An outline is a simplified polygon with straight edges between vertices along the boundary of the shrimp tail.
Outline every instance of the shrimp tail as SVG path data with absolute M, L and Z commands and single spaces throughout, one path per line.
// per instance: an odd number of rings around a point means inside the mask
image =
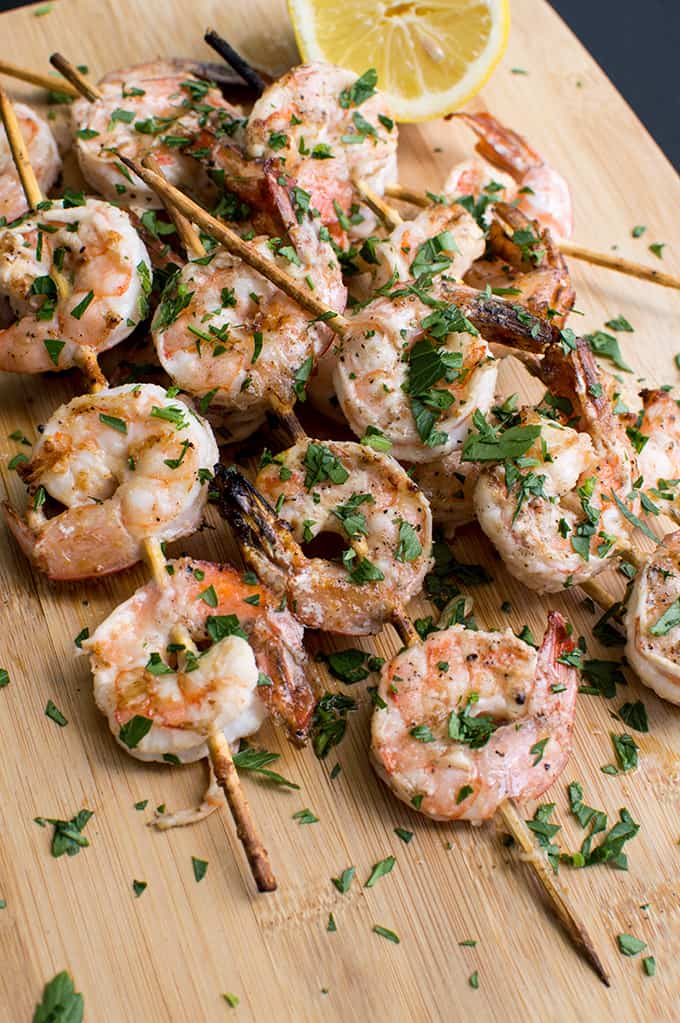
M 24 554 L 33 564 L 37 563 L 36 553 L 37 541 L 36 533 L 8 502 L 4 502 L 2 506 L 3 514 L 7 525 Z
M 537 353 L 547 352 L 560 341 L 560 330 L 548 320 L 534 315 L 529 308 L 481 293 L 477 289 L 464 285 L 446 283 L 446 288 L 442 290 L 442 297 L 456 305 L 488 342 Z
M 226 142 L 205 128 L 194 140 L 195 151 L 201 155 L 195 157 L 210 170 L 219 173 L 224 194 L 235 196 L 244 204 L 243 215 L 250 216 L 257 233 L 279 236 L 285 231 L 285 223 L 279 215 L 272 198 L 270 187 L 265 171 L 265 165 L 262 160 L 245 160 L 242 152 L 236 145 Z M 267 165 L 280 177 L 283 169 L 280 161 L 270 160 Z M 188 155 L 194 155 L 193 149 L 188 149 Z
M 98 577 L 120 571 L 137 563 L 141 556 L 140 546 L 129 533 L 120 519 L 112 519 L 108 508 L 103 505 L 76 507 L 45 521 L 38 527 L 33 526 L 20 516 L 9 504 L 5 502 L 3 510 L 7 525 L 24 553 L 35 567 L 51 579 L 59 581 L 72 581 Z
M 304 560 L 304 555 L 292 536 L 286 523 L 278 518 L 275 511 L 251 483 L 235 468 L 220 464 L 216 466 L 213 483 L 219 495 L 219 511 L 235 531 L 243 557 L 263 582 L 277 595 L 285 599 L 289 572 L 294 572 Z M 267 618 L 267 629 L 260 635 L 256 624 L 251 637 L 258 665 L 274 682 L 271 691 L 264 687 L 261 694 L 273 715 L 285 725 L 291 739 L 302 745 L 306 740 L 315 704 L 314 688 L 306 677 L 307 662 L 297 655 L 297 647 L 288 641 L 281 631 L 280 616 L 275 613 Z M 280 643 L 271 644 L 272 630 L 279 635 Z
M 233 466 L 229 467 L 219 464 L 216 468 L 213 483 L 219 496 L 218 506 L 221 514 L 234 530 L 244 558 L 264 581 L 277 593 L 285 592 L 287 576 L 304 562 L 303 552 L 293 537 L 287 524 L 278 518 L 275 510 L 249 481 Z
M 611 439 L 617 435 L 618 427 L 614 420 L 611 403 L 607 390 L 603 385 L 602 376 L 588 342 L 582 338 L 576 338 L 576 347 L 565 354 L 560 345 L 548 350 L 542 362 L 540 375 L 542 380 L 553 394 L 566 397 L 572 400 L 576 397 L 583 422 L 583 428 L 595 436 Z
M 474 114 L 460 112 L 451 115 L 447 118 L 459 118 L 478 136 L 476 151 L 491 164 L 508 173 L 518 181 L 532 168 L 542 163 L 542 158 L 532 148 L 524 137 L 504 125 L 489 113 L 485 112 Z
M 538 221 L 530 218 L 521 210 L 507 203 L 499 202 L 494 205 L 487 247 L 487 259 L 501 260 L 511 280 L 516 272 L 520 304 L 526 305 L 530 312 L 544 319 L 549 316 L 553 325 L 562 328 L 576 298 L 566 262 L 549 229 L 541 227 Z M 473 265 L 465 280 L 474 287 L 483 288 L 485 281 L 479 275 L 480 268 Z M 490 265 L 483 261 L 481 270 Z
M 558 612 L 552 611 L 548 613 L 546 629 L 537 655 L 536 670 L 537 686 L 534 697 L 542 701 L 550 695 L 552 687 L 567 687 L 561 694 L 567 703 L 575 699 L 578 682 L 578 675 L 574 668 L 562 662 L 561 658 L 574 650 L 574 639 L 568 634 L 566 619 Z

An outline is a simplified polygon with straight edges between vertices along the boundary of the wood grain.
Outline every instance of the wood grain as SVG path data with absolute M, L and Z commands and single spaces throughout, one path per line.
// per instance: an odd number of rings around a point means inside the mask
M 86 624 L 91 629 L 144 580 L 143 567 L 90 585 L 58 586 L 36 576 L 2 526 L 0 534 L 0 664 L 11 672 L 11 684 L 0 692 L 1 895 L 8 907 L 0 912 L 0 1017 L 13 1023 L 28 1020 L 45 980 L 67 967 L 84 995 L 87 1021 L 224 1020 L 230 1012 L 220 992 L 231 991 L 242 999 L 234 1018 L 249 1020 L 411 1020 L 552 1021 L 677 1018 L 680 927 L 678 828 L 680 801 L 679 713 L 632 680 L 617 701 L 579 697 L 574 758 L 547 798 L 555 799 L 565 847 L 576 848 L 583 836 L 565 807 L 566 782 L 581 779 L 589 804 L 608 809 L 611 821 L 625 804 L 643 828 L 630 846 L 627 874 L 605 867 L 563 872 L 563 881 L 604 955 L 614 983 L 607 992 L 565 941 L 558 925 L 543 911 L 526 867 L 500 841 L 493 824 L 478 829 L 429 823 L 394 800 L 368 767 L 366 751 L 370 702 L 362 684 L 350 690 L 360 704 L 343 745 L 322 764 L 266 729 L 261 743 L 281 752 L 280 770 L 300 784 L 300 792 L 274 790 L 245 778 L 248 797 L 277 873 L 279 892 L 257 896 L 229 819 L 215 815 L 197 828 L 160 834 L 144 826 L 153 805 L 192 806 L 203 789 L 203 767 L 174 768 L 139 764 L 117 748 L 93 703 L 87 662 L 74 656 L 73 638 Z M 672 168 L 598 68 L 543 0 L 515 0 L 509 51 L 478 102 L 512 124 L 565 173 L 574 188 L 577 242 L 654 264 L 647 243 L 668 242 L 662 267 L 680 273 L 680 185 Z M 46 73 L 54 49 L 90 67 L 92 75 L 163 54 L 210 57 L 201 35 L 210 24 L 253 58 L 260 54 L 279 68 L 295 58 L 283 0 L 253 0 L 249 3 L 167 0 L 60 0 L 51 14 L 37 19 L 28 8 L 0 17 L 2 48 L 13 61 Z M 572 266 L 582 317 L 573 317 L 574 329 L 591 329 L 622 312 L 636 328 L 621 341 L 627 359 L 649 383 L 674 382 L 680 295 L 576 263 Z M 532 595 L 510 580 L 477 530 L 468 530 L 455 544 L 458 557 L 488 565 L 496 582 L 474 589 L 477 619 L 488 627 L 528 625 L 539 635 L 549 607 L 560 609 L 587 636 L 593 621 L 575 592 L 547 600 Z M 17 427 L 34 439 L 37 425 L 82 385 L 76 373 L 39 379 L 0 377 L 0 472 L 4 491 L 19 504 L 23 488 L 6 463 L 19 447 L 6 439 Z M 404 185 L 438 191 L 452 161 L 471 150 L 472 139 L 462 126 L 440 122 L 403 129 L 400 160 Z M 611 760 L 611 715 L 625 699 L 645 699 L 651 734 L 635 736 L 643 751 L 635 774 L 608 778 L 599 768 Z M 49 834 L 32 823 L 35 815 L 70 817 L 84 805 L 96 812 L 87 829 L 92 846 L 73 859 L 49 857 Z M 198 556 L 224 560 L 235 553 L 224 527 L 213 519 L 211 528 L 181 547 Z M 659 963 L 656 978 L 645 977 L 640 960 L 619 956 L 615 936 L 622 931 L 644 939 Z M 367 891 L 362 886 L 374 862 L 392 853 L 398 858 L 392 874 Z M 374 644 L 337 641 L 334 646 L 370 646 L 389 657 L 399 644 L 390 628 Z M 329 880 L 352 863 L 358 875 L 348 895 L 340 896 Z M 516 365 L 502 368 L 507 391 L 528 388 Z M 61 730 L 42 713 L 51 697 L 70 722 Z M 12 96 L 38 102 L 45 94 L 9 80 Z M 300 827 L 291 814 L 308 805 L 321 822 Z M 375 923 L 393 929 L 402 937 L 398 947 L 371 932 Z M 190 856 L 209 860 L 207 877 L 196 885 Z M 396 825 L 416 832 L 408 847 L 392 833 Z M 141 899 L 133 898 L 132 879 L 149 882 Z M 648 225 L 642 240 L 630 238 L 634 224 Z M 150 799 L 146 813 L 133 810 L 135 800 Z M 328 777 L 336 761 L 344 768 L 335 782 Z M 469 987 L 468 976 L 479 971 L 479 991 Z M 592 656 L 613 656 L 588 641 Z M 324 930 L 331 910 L 338 932 Z M 476 949 L 457 946 L 464 939 L 478 939 Z M 509 617 L 499 611 L 504 599 L 513 603 Z

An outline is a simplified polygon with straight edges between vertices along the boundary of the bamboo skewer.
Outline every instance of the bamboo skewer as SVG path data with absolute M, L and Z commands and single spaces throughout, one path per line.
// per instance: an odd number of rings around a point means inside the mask
M 607 269 L 673 289 L 680 289 L 680 278 L 657 269 L 612 254 L 599 252 L 571 242 L 558 240 L 557 245 L 560 251 L 566 256 L 587 262 Z M 424 193 L 397 184 L 385 187 L 385 195 L 423 208 L 430 206 L 433 201 Z
M 569 905 L 565 894 L 546 858 L 540 852 L 535 843 L 533 836 L 514 800 L 506 800 L 498 807 L 498 812 L 505 826 L 527 856 L 527 862 L 574 943 L 579 947 L 605 986 L 610 987 L 610 978 L 600 958 L 595 949 L 584 923 Z
M 81 94 L 75 87 L 68 82 L 63 82 L 49 76 L 28 70 L 4 60 L 0 60 L 0 73 L 19 80 L 53 91 L 63 93 L 75 99 Z
M 189 258 L 196 259 L 204 257 L 207 253 L 204 245 L 190 221 L 172 204 L 167 204 L 165 208 L 177 230 L 181 242 Z M 164 176 L 161 168 L 155 156 L 149 152 L 142 160 L 142 165 L 159 176 Z
M 3 88 L 0 86 L 0 113 L 4 125 L 14 164 L 22 186 L 28 206 L 34 212 L 44 198 L 31 163 L 26 144 L 20 129 L 14 108 Z
M 387 228 L 391 231 L 404 222 L 399 212 L 387 204 L 382 197 L 375 192 L 367 183 L 360 178 L 356 177 L 352 179 L 354 186 L 362 197 L 365 203 L 382 221 Z
M 88 80 L 82 72 L 81 72 L 62 55 L 57 52 L 50 55 L 50 62 L 74 88 L 79 95 L 83 96 L 92 102 L 103 97 L 103 92 L 95 85 Z
M 221 730 L 215 729 L 209 735 L 207 740 L 211 764 L 217 781 L 224 793 L 236 827 L 238 837 L 242 844 L 258 891 L 263 892 L 276 891 L 277 885 L 267 852 L 257 831 L 246 796 L 242 789 L 229 744 Z M 158 540 L 148 537 L 144 542 L 145 554 L 155 583 L 161 589 L 166 587 L 169 578 L 165 569 L 165 561 Z M 196 653 L 196 647 L 187 629 L 179 624 L 174 627 L 171 637 L 174 644 L 182 645 L 186 650 Z
M 223 58 L 244 81 L 260 96 L 266 90 L 266 83 L 254 68 L 221 36 L 213 29 L 208 29 L 204 36 L 205 42 Z
M 668 288 L 680 290 L 680 278 L 640 263 L 607 253 L 603 253 L 566 241 L 560 241 L 556 242 L 561 252 L 566 256 L 596 265 Z
M 235 232 L 207 212 L 164 178 L 121 154 L 120 160 L 162 198 L 173 205 L 191 221 L 212 237 L 230 253 L 264 276 L 315 318 L 323 320 L 335 333 L 342 335 L 350 330 L 350 322 L 342 315 L 331 310 L 312 293 L 304 290 L 287 274 L 275 264 L 261 255 L 253 246 L 246 242 Z

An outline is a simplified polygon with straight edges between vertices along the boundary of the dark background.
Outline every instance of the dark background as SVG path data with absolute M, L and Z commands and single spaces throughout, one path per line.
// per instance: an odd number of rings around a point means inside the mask
M 550 0 L 553 6 L 605 71 L 674 165 L 680 171 L 680 86 L 677 73 L 680 60 L 680 0 Z
M 676 167 L 680 171 L 680 89 L 677 72 L 680 61 L 680 0 L 560 0 L 551 0 L 554 7 L 602 67 Z M 0 0 L 0 11 L 22 6 L 15 0 Z M 158 4 L 160 0 L 147 0 Z

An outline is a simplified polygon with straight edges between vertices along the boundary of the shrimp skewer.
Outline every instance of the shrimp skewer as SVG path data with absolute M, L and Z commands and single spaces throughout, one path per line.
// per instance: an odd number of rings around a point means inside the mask
M 60 54 L 53 54 L 50 61 L 79 91 L 83 98 L 74 104 L 71 112 L 76 134 L 75 146 L 81 170 L 88 183 L 107 199 L 129 206 L 153 208 L 161 205 L 156 195 L 141 182 L 132 178 L 120 164 L 117 153 L 140 157 L 152 151 L 173 180 L 201 196 L 216 196 L 216 187 L 198 161 L 188 153 L 187 148 L 208 120 L 218 129 L 224 127 L 236 131 L 241 123 L 240 112 L 227 103 L 214 87 L 163 62 L 127 69 L 123 78 L 122 73 L 108 76 L 97 86 L 92 84 Z
M 111 614 L 82 646 L 91 657 L 96 703 L 109 719 L 110 726 L 128 752 L 143 760 L 159 760 L 170 752 L 185 764 L 208 755 L 217 782 L 225 795 L 259 891 L 275 891 L 276 884 L 267 853 L 256 830 L 246 797 L 240 786 L 229 743 L 258 729 L 266 711 L 257 694 L 258 672 L 255 656 L 239 623 L 236 634 L 227 634 L 201 655 L 191 635 L 226 619 L 208 615 L 211 608 L 200 599 L 205 584 L 212 587 L 216 612 L 224 611 L 234 585 L 239 586 L 234 574 L 207 563 L 192 563 L 187 559 L 167 565 L 157 540 L 146 542 L 146 555 L 154 579 Z M 164 826 L 187 823 L 216 809 L 210 786 L 201 810 L 157 822 Z M 123 738 L 126 723 L 141 720 L 147 726 L 144 736 L 134 744 Z M 176 674 L 162 657 L 167 647 L 178 652 Z M 150 650 L 154 644 L 164 652 Z
M 237 834 L 243 845 L 258 890 L 262 892 L 276 891 L 277 885 L 267 853 L 257 832 L 245 794 L 242 789 L 233 760 L 230 745 L 225 736 L 223 728 L 212 726 L 207 739 L 211 767 L 218 784 L 224 793 L 237 829 Z M 146 551 L 154 582 L 161 588 L 168 585 L 168 576 L 159 542 L 152 540 L 147 542 Z M 183 644 L 187 653 L 198 653 L 189 632 L 184 625 L 176 625 L 171 632 L 175 642 Z M 227 637 L 232 640 L 239 637 Z
M 106 384 L 97 363 L 96 353 L 118 343 L 134 329 L 151 280 L 148 254 L 125 213 L 98 200 L 64 202 L 40 210 L 40 218 L 34 215 L 0 231 L 0 250 L 4 256 L 0 272 L 0 285 L 18 317 L 14 324 L 0 331 L 0 368 L 10 372 L 43 372 L 78 365 L 99 389 Z M 36 211 L 44 200 L 11 104 L 0 88 L 0 109 L 12 152 L 30 209 Z M 67 280 L 65 266 L 71 275 L 72 284 Z
M 562 771 L 570 754 L 578 679 L 577 672 L 559 660 L 572 646 L 563 617 L 551 611 L 540 651 L 529 650 L 512 634 L 470 632 L 459 624 L 431 634 L 422 644 L 414 629 L 401 633 L 405 649 L 382 667 L 378 692 L 380 699 L 373 713 L 371 755 L 376 772 L 400 798 L 434 819 L 488 819 L 497 813 L 527 856 L 528 863 L 575 944 L 581 948 L 605 986 L 611 982 L 583 922 L 572 909 L 545 858 L 538 853 L 532 836 L 515 802 L 516 797 L 532 798 L 541 794 Z M 550 760 L 542 763 L 546 749 L 551 749 Z M 542 739 L 530 748 L 530 743 L 540 734 Z
M 527 442 L 522 453 L 524 467 L 502 455 L 494 462 L 494 452 L 480 454 L 485 462 L 475 487 L 474 502 L 479 524 L 500 553 L 510 573 L 540 593 L 556 592 L 571 585 L 582 585 L 608 566 L 621 547 L 629 546 L 639 497 L 633 485 L 638 476 L 635 454 L 613 411 L 591 352 L 586 342 L 580 339 L 566 355 L 557 347 L 545 356 L 540 371 L 552 394 L 567 402 L 570 413 L 576 415 L 577 429 L 543 417 L 539 411 L 523 408 L 518 417 Z M 469 458 L 475 462 L 474 447 L 480 435 L 469 439 Z M 633 494 L 633 509 L 626 507 Z

